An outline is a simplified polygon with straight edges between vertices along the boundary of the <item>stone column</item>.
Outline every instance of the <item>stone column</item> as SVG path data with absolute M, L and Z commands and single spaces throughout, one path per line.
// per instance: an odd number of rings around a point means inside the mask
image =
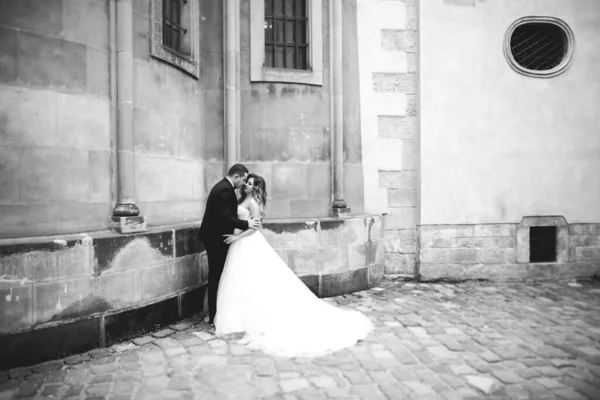
M 134 170 L 133 106 L 133 84 L 134 80 L 133 67 L 133 9 L 132 0 L 116 0 L 116 68 L 117 124 L 117 203 L 113 211 L 113 228 L 121 233 L 137 232 L 146 230 L 146 222 L 145 217 L 138 217 L 140 211 L 135 203 Z
M 331 68 L 333 76 L 333 118 L 334 122 L 333 131 L 334 152 L 333 153 L 334 175 L 333 183 L 334 185 L 334 196 L 332 207 L 331 215 L 339 217 L 343 214 L 349 214 L 350 210 L 347 205 L 344 199 L 344 173 L 343 140 L 343 57 L 342 39 L 343 32 L 342 23 L 342 0 L 332 0 L 330 4 L 333 9 L 329 11 L 332 15 L 330 28 L 330 32 L 332 52 Z
M 225 119 L 225 135 L 224 139 L 225 149 L 225 171 L 239 160 L 239 127 L 240 69 L 239 63 L 240 55 L 239 24 L 239 0 L 226 0 L 223 2 L 224 20 L 224 63 L 225 105 L 224 109 Z

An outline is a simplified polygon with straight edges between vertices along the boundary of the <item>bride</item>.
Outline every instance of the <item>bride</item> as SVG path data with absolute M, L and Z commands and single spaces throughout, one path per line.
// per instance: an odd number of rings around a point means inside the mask
M 250 229 L 242 232 L 236 229 L 233 235 L 226 235 L 225 243 L 231 243 L 217 293 L 217 313 L 215 319 L 216 336 L 221 336 L 232 333 L 246 333 L 241 342 L 253 349 L 261 350 L 270 355 L 292 357 L 312 357 L 327 354 L 353 345 L 367 336 L 373 328 L 372 322 L 358 311 L 340 309 L 316 297 L 284 262 L 269 244 L 259 230 Z M 246 220 L 253 217 L 263 218 L 267 199 L 266 185 L 263 178 L 254 174 L 249 174 L 238 203 L 238 218 Z

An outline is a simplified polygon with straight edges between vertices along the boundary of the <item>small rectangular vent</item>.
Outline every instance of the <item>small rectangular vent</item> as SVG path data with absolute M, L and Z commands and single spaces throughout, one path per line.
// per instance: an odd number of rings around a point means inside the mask
M 535 226 L 530 228 L 530 263 L 551 262 L 556 262 L 556 248 L 557 226 Z

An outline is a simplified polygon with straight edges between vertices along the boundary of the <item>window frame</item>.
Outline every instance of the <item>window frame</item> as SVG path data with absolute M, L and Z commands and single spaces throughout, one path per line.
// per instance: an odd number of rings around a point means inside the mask
M 572 63 L 575 46 L 574 34 L 570 27 L 562 20 L 554 17 L 540 16 L 528 16 L 517 19 L 509 26 L 504 37 L 504 44 L 503 48 L 505 57 L 512 69 L 521 74 L 526 76 L 540 78 L 550 78 L 558 75 L 564 72 Z M 551 69 L 541 71 L 528 69 L 517 63 L 512 53 L 511 46 L 511 38 L 516 28 L 531 23 L 551 24 L 555 25 L 564 32 L 566 39 L 566 52 L 561 62 L 555 67 Z
M 163 46 L 167 47 L 174 52 L 184 54 L 181 50 L 183 39 L 182 32 L 185 36 L 188 30 L 184 28 L 182 23 L 183 11 L 189 0 L 163 0 Z M 164 15 L 165 5 L 170 3 L 171 15 L 167 16 Z M 170 32 L 171 36 L 171 44 L 166 46 L 165 42 L 165 37 L 168 36 L 166 32 Z M 173 5 L 177 5 L 176 10 L 173 9 Z M 165 30 L 165 25 L 167 25 L 168 30 Z M 174 34 L 175 38 L 172 38 Z M 171 45 L 175 44 L 175 47 Z
M 522 218 L 521 222 L 517 225 L 516 236 L 517 241 L 516 246 L 518 264 L 547 265 L 565 263 L 569 262 L 569 227 L 566 219 L 562 216 L 527 216 Z M 546 226 L 556 226 L 556 257 L 555 261 L 549 262 L 531 262 L 530 257 L 530 227 L 543 227 Z
M 250 50 L 251 54 L 250 77 L 251 82 L 274 82 L 303 84 L 323 86 L 323 31 L 322 10 L 323 4 L 322 0 L 306 0 L 308 21 L 307 25 L 308 37 L 307 66 L 306 70 L 283 68 L 273 68 L 265 66 L 265 31 L 264 27 L 265 19 L 265 7 L 264 0 L 252 0 L 250 13 L 251 25 L 251 43 Z
M 152 57 L 163 61 L 187 73 L 197 79 L 200 77 L 200 58 L 199 3 L 200 0 L 187 0 L 187 7 L 189 7 L 189 28 L 187 33 L 190 39 L 190 55 L 180 53 L 165 45 L 163 41 L 163 4 L 165 0 L 152 0 L 151 11 L 151 46 L 150 53 Z
M 284 52 L 283 61 L 286 65 L 287 57 L 287 52 L 288 48 L 294 48 L 294 58 L 292 67 L 270 67 L 275 68 L 293 69 L 303 71 L 309 69 L 308 56 L 310 49 L 308 30 L 308 2 L 304 0 L 304 16 L 294 15 L 291 16 L 286 14 L 278 15 L 274 13 L 268 15 L 273 21 L 272 40 L 269 41 L 265 36 L 265 49 L 269 45 L 273 47 L 273 64 L 275 63 L 276 55 L 276 49 L 282 47 Z M 275 25 L 277 21 L 284 21 L 282 41 L 278 41 Z M 293 22 L 295 40 L 288 42 L 288 36 L 287 24 L 291 21 Z M 298 27 L 298 23 L 304 23 L 304 43 L 299 42 L 297 35 L 299 31 Z M 300 49 L 304 49 L 305 59 L 305 68 L 298 68 Z M 267 17 L 266 10 L 265 12 L 265 20 Z M 294 13 L 298 10 L 294 7 Z M 265 50 L 265 59 L 267 58 Z M 270 0 L 273 2 L 278 0 Z

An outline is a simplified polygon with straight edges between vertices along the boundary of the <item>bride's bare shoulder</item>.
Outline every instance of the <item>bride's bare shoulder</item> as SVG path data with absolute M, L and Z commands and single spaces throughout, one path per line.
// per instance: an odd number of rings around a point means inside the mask
M 251 213 L 255 216 L 260 215 L 260 204 L 253 198 L 249 198 L 248 201 L 248 207 Z

